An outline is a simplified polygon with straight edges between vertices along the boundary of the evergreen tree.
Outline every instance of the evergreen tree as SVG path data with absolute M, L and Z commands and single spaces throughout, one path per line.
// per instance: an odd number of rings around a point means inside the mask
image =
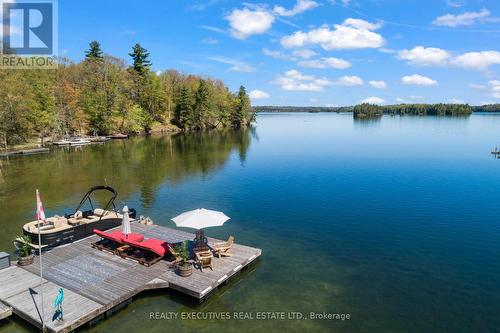
M 209 91 L 207 81 L 203 79 L 200 79 L 200 83 L 196 94 L 194 110 L 193 124 L 196 129 L 200 129 L 204 128 L 204 119 L 211 111 L 211 104 Z
M 103 53 L 100 47 L 100 43 L 94 40 L 95 41 L 90 42 L 89 45 L 89 50 L 85 52 L 85 56 L 86 60 L 102 60 L 103 58 Z
M 133 60 L 133 68 L 137 73 L 142 74 L 148 71 L 151 66 L 151 62 L 149 60 L 149 52 L 139 44 L 138 43 L 133 46 L 133 48 L 132 53 L 129 53 Z
M 251 107 L 250 100 L 247 94 L 244 86 L 240 86 L 238 97 L 235 110 L 232 118 L 232 124 L 234 128 L 239 128 L 247 125 L 250 120 L 251 116 L 250 117 L 250 112 Z
M 188 129 L 193 126 L 194 120 L 193 110 L 191 97 L 189 89 L 184 85 L 181 87 L 179 99 L 176 109 L 176 118 L 180 126 L 185 129 Z

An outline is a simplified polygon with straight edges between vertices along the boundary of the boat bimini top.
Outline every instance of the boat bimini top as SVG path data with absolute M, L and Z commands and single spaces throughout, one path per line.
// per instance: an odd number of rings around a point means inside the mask
M 103 217 L 108 209 L 112 206 L 115 213 L 118 214 L 115 204 L 115 200 L 118 194 L 116 190 L 110 186 L 102 185 L 98 185 L 100 186 L 95 186 L 90 189 L 83 197 L 78 206 L 73 214 L 73 216 L 77 215 L 80 211 L 80 209 L 85 203 L 88 200 L 92 210 L 88 211 L 82 212 L 83 217 L 87 217 L 84 215 L 92 215 L 95 210 L 92 201 L 91 196 L 93 192 L 102 190 L 107 191 L 112 193 L 111 197 L 105 206 L 102 210 L 102 212 L 99 217 L 99 221 Z M 71 215 L 65 217 L 67 218 L 71 217 Z

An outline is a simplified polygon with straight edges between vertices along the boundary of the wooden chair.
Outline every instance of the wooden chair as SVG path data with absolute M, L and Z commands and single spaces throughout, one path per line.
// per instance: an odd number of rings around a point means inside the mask
M 194 252 L 202 252 L 209 251 L 210 247 L 208 246 L 208 242 L 203 230 L 204 229 L 201 229 L 196 232 L 196 236 L 194 240 L 194 244 L 193 249 Z
M 212 261 L 212 255 L 210 251 L 204 251 L 200 252 L 195 252 L 196 263 L 202 272 L 203 268 L 208 267 L 212 270 L 213 270 Z
M 226 242 L 215 243 L 214 246 L 214 251 L 216 255 L 220 258 L 222 256 L 232 256 L 232 254 L 231 249 L 234 242 L 234 237 L 230 236 Z

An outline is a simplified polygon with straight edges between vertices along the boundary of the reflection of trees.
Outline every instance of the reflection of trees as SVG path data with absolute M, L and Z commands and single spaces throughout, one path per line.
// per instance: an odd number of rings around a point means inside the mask
M 8 160 L 2 160 L 0 175 L 0 220 L 5 221 L 15 220 L 14 224 L 18 227 L 33 217 L 34 193 L 35 188 L 40 188 L 46 207 L 77 204 L 78 199 L 93 185 L 105 183 L 116 188 L 119 193 L 118 201 L 139 191 L 145 207 L 153 205 L 156 190 L 164 183 L 179 184 L 189 177 L 209 174 L 224 165 L 233 151 L 238 154 L 243 161 L 251 141 L 250 128 L 236 131 L 214 131 L 182 135 L 141 138 L 134 138 L 124 141 L 116 141 L 100 145 L 85 146 L 80 149 L 56 149 L 49 154 L 15 158 Z M 14 236 L 18 229 L 12 229 L 14 233 L 9 236 Z

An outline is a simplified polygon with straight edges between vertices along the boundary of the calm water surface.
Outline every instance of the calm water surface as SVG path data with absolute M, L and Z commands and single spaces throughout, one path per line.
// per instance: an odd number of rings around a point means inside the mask
M 500 328 L 500 162 L 488 153 L 496 145 L 500 145 L 500 116 L 477 114 L 467 118 L 407 117 L 387 117 L 374 121 L 354 121 L 351 114 L 260 114 L 255 129 L 247 131 L 168 137 L 140 138 L 71 150 L 61 149 L 46 155 L 0 160 L 0 250 L 12 251 L 12 239 L 19 233 L 23 224 L 34 217 L 34 190 L 40 188 L 47 214 L 63 213 L 75 207 L 88 187 L 105 182 L 120 191 L 119 203 L 135 207 L 142 214 L 151 216 L 158 225 L 174 226 L 168 219 L 184 211 L 202 207 L 221 210 L 232 218 L 224 227 L 207 229 L 209 236 L 224 238 L 233 234 L 239 242 L 263 249 L 263 257 L 258 263 L 200 305 L 177 293 L 166 291 L 146 293 L 136 298 L 128 307 L 86 331 L 97 332 L 147 331 L 200 332 L 256 332 L 262 331 L 313 332 L 493 332 Z M 238 320 L 149 320 L 150 311 L 285 311 L 350 313 L 350 321 L 304 320 Z M 0 322 L 0 332 L 21 332 L 33 330 L 16 318 Z

